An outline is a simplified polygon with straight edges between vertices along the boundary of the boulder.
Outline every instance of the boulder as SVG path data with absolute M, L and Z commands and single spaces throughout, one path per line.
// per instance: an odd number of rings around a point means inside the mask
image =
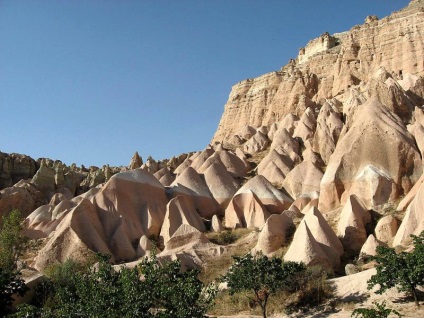
M 212 218 L 211 223 L 211 229 L 215 232 L 219 232 L 224 230 L 224 228 L 221 222 L 215 214 Z

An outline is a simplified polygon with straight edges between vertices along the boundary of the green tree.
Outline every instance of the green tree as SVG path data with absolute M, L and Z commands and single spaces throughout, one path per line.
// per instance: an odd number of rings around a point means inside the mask
M 304 263 L 288 262 L 284 262 L 278 258 L 268 258 L 267 256 L 261 255 L 255 257 L 250 254 L 241 257 L 234 257 L 235 262 L 230 268 L 226 275 L 223 277 L 223 281 L 227 283 L 229 289 L 230 295 L 245 291 L 253 292 L 253 298 L 248 295 L 249 299 L 258 304 L 261 308 L 263 316 L 265 318 L 267 317 L 267 304 L 270 296 L 279 291 L 290 288 L 295 283 L 294 276 L 305 269 Z
M 0 317 L 10 311 L 13 300 L 12 296 L 15 294 L 23 295 L 26 290 L 25 282 L 20 277 L 20 269 L 18 266 L 18 259 L 21 255 L 26 245 L 27 240 L 21 235 L 22 227 L 21 223 L 22 219 L 20 212 L 18 210 L 14 210 L 3 217 L 0 229 Z
M 386 307 L 386 303 L 384 300 L 382 303 L 374 302 L 373 303 L 376 308 L 358 308 L 353 311 L 351 317 L 358 318 L 385 318 L 389 317 L 390 314 L 393 314 L 399 317 L 403 316 L 397 311 Z
M 109 258 L 103 255 L 99 255 L 99 262 L 93 267 L 81 267 L 77 263 L 69 261 L 53 269 L 51 273 L 51 280 L 42 286 L 36 297 L 44 300 L 42 307 L 34 314 L 34 308 L 23 308 L 21 317 L 25 317 L 27 312 L 43 317 L 107 317 L 114 318 L 127 317 L 148 318 L 152 317 L 165 318 L 182 318 L 190 317 L 197 318 L 204 317 L 205 312 L 213 302 L 215 295 L 214 289 L 206 287 L 197 278 L 198 271 L 191 271 L 181 272 L 181 264 L 177 261 L 168 262 L 161 265 L 156 256 L 143 260 L 139 266 L 131 269 L 123 267 L 119 270 L 115 270 L 109 262 Z
M 376 285 L 379 285 L 379 289 L 375 293 L 382 294 L 388 289 L 396 286 L 399 291 L 410 293 L 413 296 L 416 306 L 419 306 L 417 287 L 424 285 L 424 231 L 419 236 L 411 235 L 413 241 L 414 249 L 411 253 L 404 252 L 398 253 L 392 248 L 385 247 L 381 246 L 377 247 L 377 255 L 371 258 L 377 262 L 376 269 L 377 273 L 368 281 L 368 289 L 370 289 Z

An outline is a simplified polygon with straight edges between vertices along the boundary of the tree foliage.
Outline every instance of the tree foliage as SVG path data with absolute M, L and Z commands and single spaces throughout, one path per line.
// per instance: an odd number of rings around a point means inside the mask
M 16 294 L 23 295 L 26 290 L 25 282 L 20 277 L 20 269 L 18 266 L 18 259 L 21 255 L 24 249 L 27 240 L 21 235 L 22 225 L 21 227 L 22 218 L 20 213 L 18 210 L 14 210 L 3 217 L 0 232 L 0 316 L 9 312 L 13 301 L 12 295 Z
M 373 303 L 375 307 L 376 308 L 358 308 L 353 311 L 351 317 L 358 318 L 387 318 L 391 314 L 395 315 L 399 317 L 403 317 L 402 316 L 398 311 L 386 307 L 386 302 L 384 301 L 381 303 L 375 302 Z
M 235 262 L 230 268 L 226 275 L 223 277 L 223 281 L 227 282 L 228 287 L 231 295 L 245 291 L 253 292 L 253 298 L 249 298 L 259 305 L 262 310 L 263 317 L 266 318 L 266 309 L 269 297 L 279 291 L 290 288 L 295 282 L 294 278 L 296 274 L 306 269 L 303 263 L 285 262 L 278 258 L 268 258 L 267 256 L 261 255 L 255 257 L 250 254 L 241 257 L 234 257 Z
M 70 261 L 66 262 L 52 271 L 51 280 L 42 285 L 37 293 L 37 298 L 43 300 L 43 304 L 37 304 L 40 308 L 34 312 L 34 308 L 23 307 L 21 311 L 22 315 L 18 313 L 17 317 L 24 317 L 28 311 L 33 315 L 41 317 L 108 317 L 112 318 L 125 317 L 146 317 L 171 318 L 202 317 L 213 302 L 216 290 L 212 287 L 206 287 L 197 279 L 198 271 L 193 269 L 182 273 L 179 261 L 173 261 L 161 265 L 156 257 L 143 260 L 140 265 L 132 269 L 123 267 L 116 271 L 104 255 L 99 255 L 99 261 L 95 267 L 80 267 L 77 263 Z
M 415 303 L 419 307 L 417 287 L 424 285 L 424 231 L 418 236 L 412 235 L 414 249 L 411 253 L 403 252 L 398 253 L 392 248 L 390 248 L 381 246 L 377 247 L 377 255 L 371 258 L 377 262 L 376 269 L 377 273 L 368 281 L 368 289 L 370 289 L 376 285 L 379 285 L 379 289 L 375 292 L 382 295 L 388 288 L 397 287 L 399 291 L 410 293 L 414 298 Z

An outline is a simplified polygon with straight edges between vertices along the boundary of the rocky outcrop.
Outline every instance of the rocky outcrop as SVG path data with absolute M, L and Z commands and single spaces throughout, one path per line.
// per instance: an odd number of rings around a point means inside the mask
M 177 196 L 168 203 L 165 216 L 164 221 L 162 225 L 160 234 L 160 238 L 163 244 L 166 244 L 178 228 L 183 224 L 187 224 L 193 227 L 202 232 L 205 232 L 205 227 L 199 215 L 193 205 L 190 198 L 185 196 Z
M 138 153 L 137 151 L 136 151 L 132 158 L 128 167 L 131 170 L 136 169 L 141 167 L 143 163 L 143 161 L 141 157 Z
M 424 207 L 424 187 L 422 183 L 414 199 L 407 208 L 406 213 L 393 240 L 393 246 L 395 246 L 403 244 L 407 244 L 411 242 L 410 234 L 419 235 L 424 229 L 424 219 L 423 215 Z
M 424 25 L 423 2 L 416 2 L 403 9 L 381 20 L 367 20 L 365 24 L 356 26 L 346 32 L 330 35 L 326 33 L 316 39 L 310 41 L 306 47 L 300 50 L 298 58 L 291 61 L 279 71 L 269 73 L 256 78 L 243 81 L 233 86 L 213 141 L 226 141 L 245 126 L 260 127 L 282 120 L 286 114 L 302 115 L 307 108 L 315 105 L 325 99 L 335 98 L 344 103 L 350 100 L 362 103 L 366 97 L 360 94 L 354 97 L 353 92 L 359 92 L 360 83 L 368 83 L 376 70 L 381 67 L 401 78 L 407 74 L 424 75 L 424 66 L 422 54 L 424 49 L 421 30 Z M 390 84 L 389 95 L 380 101 L 388 101 L 390 105 L 395 105 L 397 114 L 404 118 L 402 109 L 408 109 L 408 101 L 396 94 L 397 88 Z M 387 89 L 380 85 L 373 85 L 371 91 L 376 92 Z
M 367 238 L 366 225 L 371 222 L 371 216 L 370 214 L 359 201 L 356 196 L 351 195 L 340 213 L 340 218 L 337 227 L 337 235 L 340 239 L 346 252 L 348 252 L 352 255 L 358 254 Z
M 388 245 L 391 245 L 399 226 L 398 224 L 398 220 L 392 216 L 391 215 L 387 215 L 387 216 L 382 217 L 378 222 L 375 228 L 375 233 L 376 239 Z
M 36 172 L 38 168 L 37 163 L 35 160 L 28 156 L 14 153 L 10 154 L 0 152 L 0 190 L 7 187 L 11 187 L 19 181 L 25 179 L 29 179 L 33 177 Z
M 421 175 L 422 171 L 421 159 L 412 137 L 406 129 L 399 117 L 384 106 L 377 99 L 373 99 L 357 107 L 355 113 L 351 115 L 346 127 L 330 159 L 320 186 L 320 210 L 326 212 L 339 207 L 350 194 L 356 194 L 368 208 L 393 200 L 408 192 Z
M 25 217 L 29 215 L 33 211 L 45 203 L 44 195 L 39 191 L 31 184 L 26 181 L 22 180 L 13 186 L 4 189 L 0 191 L 0 225 L 1 223 L 1 218 L 5 215 L 16 209 L 20 211 L 22 216 Z
M 137 255 L 138 243 L 143 235 L 150 237 L 159 235 L 165 215 L 167 200 L 164 187 L 160 183 L 153 175 L 143 169 L 136 169 L 114 175 L 90 200 L 83 198 L 78 204 L 69 211 L 64 211 L 64 217 L 47 239 L 47 243 L 39 252 L 36 263 L 36 269 L 42 269 L 49 264 L 56 262 L 62 262 L 71 257 L 78 260 L 86 258 L 92 251 L 104 253 L 112 256 L 113 260 L 133 260 Z M 47 221 L 49 211 L 45 210 L 45 215 Z M 55 219 L 53 210 L 51 219 Z M 41 218 L 39 213 L 38 217 L 40 221 L 45 217 Z M 60 215 L 55 217 L 60 220 Z
M 270 216 L 267 220 L 260 233 L 258 237 L 258 241 L 252 252 L 255 253 L 259 252 L 265 255 L 269 255 L 277 250 L 283 246 L 286 241 L 286 237 L 288 233 L 288 229 L 291 227 L 294 227 L 292 220 L 284 214 L 275 214 Z
M 207 218 L 211 218 L 215 214 L 219 213 L 220 207 L 218 203 L 214 198 L 206 183 L 200 174 L 199 175 L 193 167 L 187 167 L 175 180 L 171 185 L 172 191 L 174 197 L 178 195 L 183 195 L 191 197 L 196 208 L 201 216 Z M 195 160 L 199 159 L 204 162 L 202 157 L 198 156 Z
M 319 264 L 329 269 L 336 270 L 340 267 L 340 258 L 344 252 L 342 244 L 334 232 L 318 210 L 313 206 L 305 215 L 296 231 L 292 242 L 287 252 L 284 257 L 284 260 L 289 261 L 302 261 L 309 265 L 315 265 Z
M 359 256 L 363 258 L 369 256 L 374 256 L 377 254 L 376 250 L 378 246 L 386 246 L 384 243 L 376 239 L 374 235 L 370 234 L 362 247 L 360 251 Z

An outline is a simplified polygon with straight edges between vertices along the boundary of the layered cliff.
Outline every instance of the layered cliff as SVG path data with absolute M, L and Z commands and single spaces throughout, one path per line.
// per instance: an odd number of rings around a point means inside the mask
M 343 104 L 350 103 L 369 81 L 377 69 L 383 67 L 396 79 L 400 79 L 407 73 L 419 76 L 424 75 L 424 36 L 422 32 L 424 24 L 424 2 L 420 0 L 413 0 L 407 7 L 380 20 L 374 16 L 367 17 L 364 24 L 355 26 L 349 31 L 332 35 L 325 33 L 308 43 L 305 47 L 300 49 L 298 57 L 277 71 L 265 74 L 257 78 L 244 80 L 233 86 L 222 117 L 212 142 L 226 142 L 247 125 L 255 127 L 267 126 L 284 118 L 289 113 L 300 115 L 309 107 L 321 107 L 326 100 L 334 98 Z M 398 106 L 394 111 L 407 123 L 410 118 L 410 111 Z

